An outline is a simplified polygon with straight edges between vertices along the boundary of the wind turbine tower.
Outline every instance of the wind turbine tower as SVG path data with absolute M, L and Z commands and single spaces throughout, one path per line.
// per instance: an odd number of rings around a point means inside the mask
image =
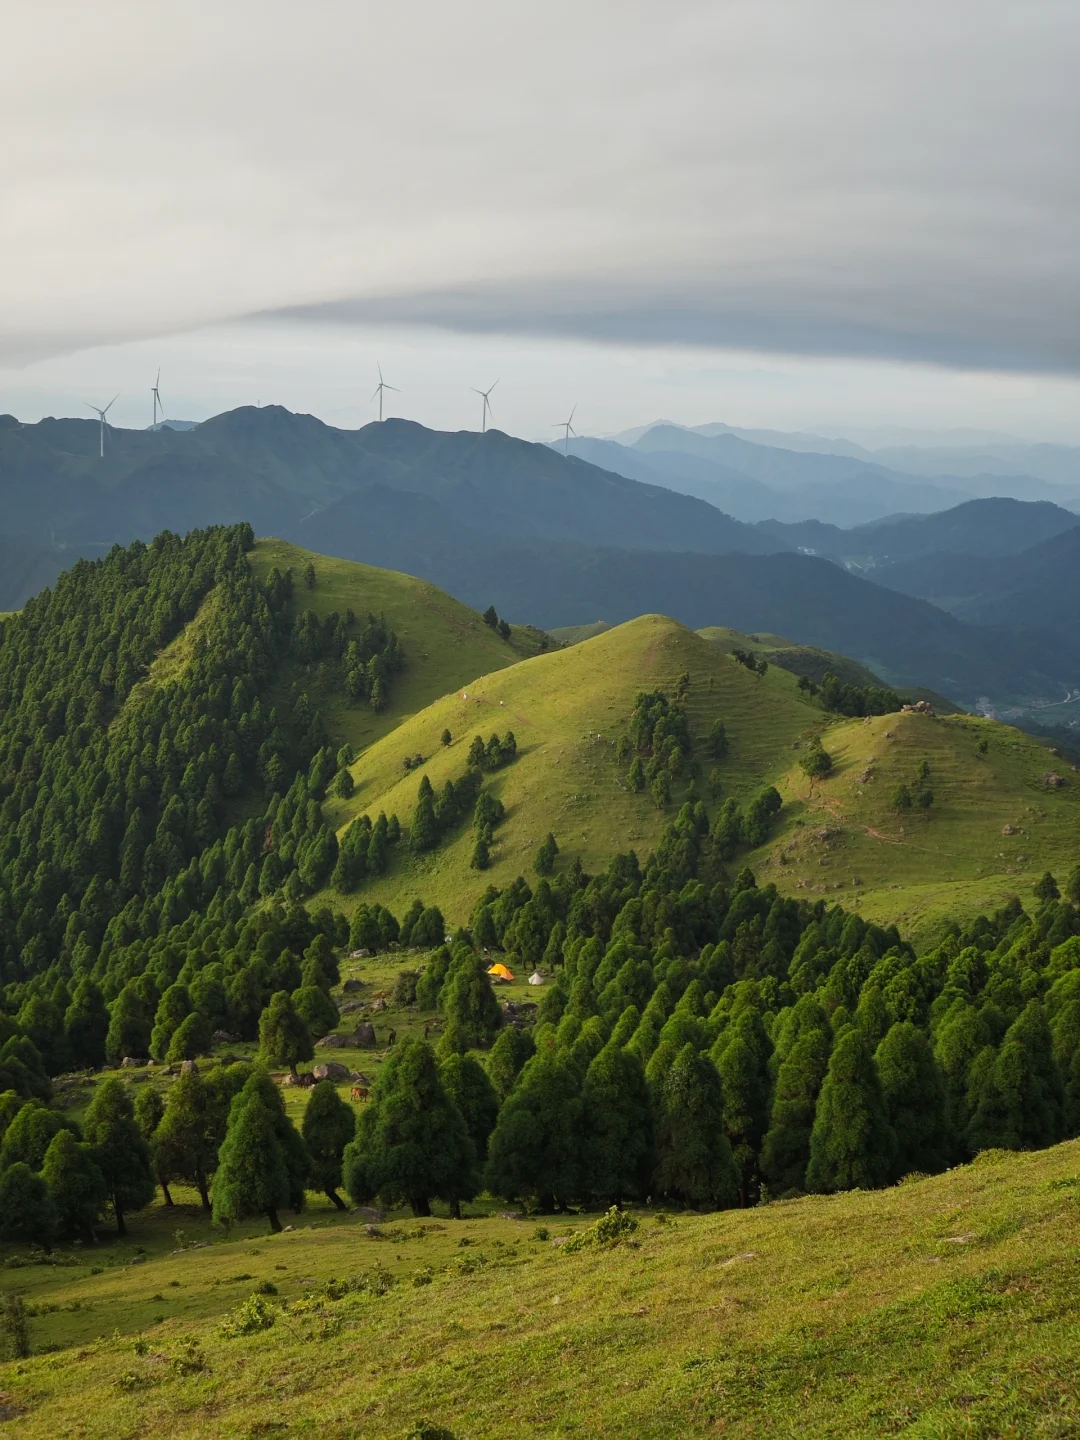
M 163 404 L 160 399 L 159 385 L 160 383 L 160 368 L 155 383 L 152 388 L 153 408 L 153 419 L 152 428 L 156 428 L 158 421 L 158 412 L 160 408 L 162 422 L 164 420 L 165 412 Z
M 576 403 L 568 419 L 563 422 L 555 422 L 554 428 L 563 428 L 565 433 L 564 436 L 564 457 L 568 457 L 568 442 L 571 434 L 577 436 L 577 432 L 573 429 L 572 422 L 576 409 Z
M 497 379 L 485 392 L 472 386 L 473 393 L 481 395 L 483 403 L 482 410 L 482 434 L 486 432 L 486 421 L 492 413 L 489 398 L 490 394 L 499 382 Z
M 400 394 L 398 387 L 394 387 L 386 383 L 383 378 L 381 370 L 381 365 L 377 365 L 379 377 L 379 382 L 371 398 L 373 399 L 378 397 L 379 405 L 379 422 L 381 423 L 383 419 L 383 391 L 390 390 Z
M 83 403 L 98 415 L 100 423 L 100 458 L 104 459 L 104 441 L 106 425 L 105 417 L 109 410 L 115 402 L 117 394 L 104 409 L 97 407 L 86 402 Z

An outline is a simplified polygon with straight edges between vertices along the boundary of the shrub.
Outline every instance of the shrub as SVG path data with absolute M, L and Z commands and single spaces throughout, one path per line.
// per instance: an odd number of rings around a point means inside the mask
M 227 1338 L 237 1338 L 272 1328 L 276 1322 L 276 1312 L 260 1294 L 254 1294 L 223 1319 L 219 1327 L 222 1334 Z

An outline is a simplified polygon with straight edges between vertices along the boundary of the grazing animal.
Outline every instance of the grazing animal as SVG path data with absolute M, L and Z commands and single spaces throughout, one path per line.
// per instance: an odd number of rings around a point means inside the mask
M 353 1086 L 351 1090 L 351 1100 L 360 1104 L 367 1099 L 369 1095 L 369 1091 L 368 1087 L 360 1086 Z
M 396 1042 L 396 1031 L 391 1028 L 388 1032 L 387 1043 L 389 1047 L 393 1047 Z

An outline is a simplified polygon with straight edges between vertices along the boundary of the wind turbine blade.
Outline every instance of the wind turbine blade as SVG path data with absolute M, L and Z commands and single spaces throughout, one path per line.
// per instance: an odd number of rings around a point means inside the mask
M 401 393 L 399 387 L 395 387 L 391 385 L 386 384 L 383 388 L 393 391 L 396 393 Z
M 489 388 L 488 394 L 490 394 L 492 390 L 496 387 L 500 380 L 496 380 Z
M 576 403 L 572 410 L 568 423 L 572 422 L 573 418 L 576 413 Z
M 103 417 L 112 406 L 115 402 L 118 397 L 117 393 L 101 413 Z
M 377 367 L 379 376 L 380 384 L 383 382 L 383 378 L 381 370 L 381 364 L 377 363 Z
M 371 399 L 373 400 L 379 395 L 380 391 L 383 387 L 381 383 L 376 387 L 372 394 Z
M 100 413 L 99 408 L 87 402 L 82 402 L 86 408 L 89 408 L 96 413 Z
M 160 367 L 157 373 L 157 376 L 154 389 L 156 390 L 160 383 Z

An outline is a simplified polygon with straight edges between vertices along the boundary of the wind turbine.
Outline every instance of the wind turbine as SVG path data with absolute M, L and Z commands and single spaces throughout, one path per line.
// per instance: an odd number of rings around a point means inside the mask
M 564 438 L 564 457 L 568 456 L 568 441 L 571 434 L 576 436 L 577 432 L 573 429 L 572 422 L 576 409 L 576 403 L 568 419 L 563 422 L 555 422 L 554 428 L 563 428 L 565 433 Z
M 489 398 L 491 392 L 499 382 L 497 380 L 485 391 L 480 390 L 475 387 L 471 387 L 474 393 L 480 394 L 483 400 L 482 417 L 482 434 L 486 432 L 486 421 L 491 413 L 491 408 Z
M 379 382 L 371 398 L 373 399 L 378 395 L 379 405 L 379 422 L 381 423 L 383 419 L 383 391 L 390 390 L 400 394 L 398 387 L 394 387 L 386 383 L 383 378 L 381 370 L 381 365 L 377 365 L 379 376 Z
M 87 402 L 83 402 L 86 406 L 92 410 L 98 415 L 100 423 L 100 457 L 104 459 L 104 439 L 106 424 L 105 417 L 109 410 L 115 402 L 119 395 L 116 395 L 103 410 Z
M 157 418 L 159 407 L 161 411 L 162 421 L 164 420 L 165 412 L 163 404 L 160 400 L 159 386 L 160 382 L 160 368 L 159 368 L 155 384 L 152 388 L 153 406 L 153 423 L 152 428 L 156 428 L 158 423 Z

